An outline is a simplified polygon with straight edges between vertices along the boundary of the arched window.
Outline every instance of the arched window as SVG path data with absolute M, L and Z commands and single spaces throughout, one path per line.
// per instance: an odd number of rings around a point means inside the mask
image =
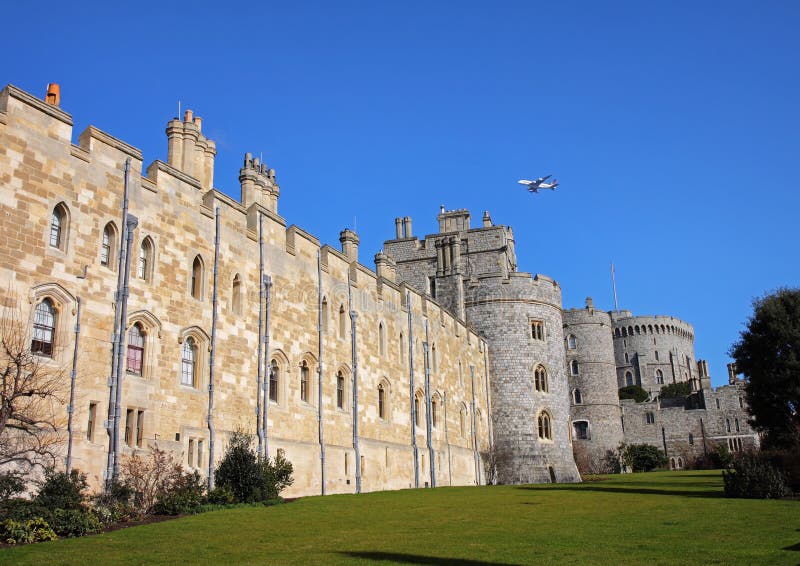
M 663 384 L 664 382 L 663 372 L 659 369 L 657 369 L 655 373 L 657 383 L 659 384 Z
M 735 426 L 735 430 L 736 432 L 740 432 L 740 430 L 739 421 L 737 417 L 734 421 Z
M 49 243 L 51 247 L 64 251 L 66 248 L 66 244 L 69 225 L 69 213 L 64 203 L 59 203 L 53 210 L 51 217 L 50 232 Z
M 625 372 L 625 380 L 626 386 L 629 386 L 634 385 L 633 377 L 632 372 L 629 371 Z
M 570 364 L 570 368 L 572 376 L 573 375 L 579 375 L 579 365 L 577 361 L 578 360 L 572 360 Z
M 657 350 L 654 352 L 655 358 L 656 359 L 654 360 L 659 361 L 659 352 Z
M 109 222 L 104 228 L 101 239 L 100 256 L 100 264 L 109 268 L 112 264 L 116 237 L 116 230 L 113 223 Z
M 645 416 L 646 416 L 646 424 L 654 424 L 655 420 L 654 413 L 650 412 L 647 412 Z
M 52 302 L 49 298 L 45 298 L 36 306 L 34 314 L 33 333 L 31 344 L 31 353 L 38 355 L 52 357 L 54 350 L 54 343 L 56 323 L 56 310 Z
M 145 341 L 145 334 L 140 324 L 136 322 L 130 329 L 128 333 L 127 352 L 127 372 L 138 376 L 142 376 L 143 370 L 143 365 Z
M 431 420 L 433 428 L 437 428 L 439 423 L 439 401 L 438 396 L 434 396 L 431 400 Z
M 379 353 L 382 358 L 386 358 L 386 331 L 383 322 L 380 322 L 378 330 L 379 338 Z
M 431 354 L 431 371 L 435 373 L 435 372 L 439 371 L 438 370 L 437 349 L 435 344 L 432 345 Z
M 582 395 L 581 390 L 576 388 L 573 392 L 573 396 L 574 404 L 582 404 Z
M 381 420 L 386 420 L 386 389 L 384 384 L 380 383 L 378 386 L 378 415 Z
M 196 358 L 197 350 L 194 338 L 190 336 L 185 338 L 182 351 L 182 360 L 181 383 L 183 385 L 195 387 L 196 385 Z
M 237 273 L 234 277 L 232 284 L 232 310 L 235 315 L 241 315 L 242 313 L 243 294 L 242 289 L 242 283 L 240 275 Z
M 548 378 L 546 369 L 541 365 L 537 365 L 534 372 L 535 382 L 535 390 L 541 392 L 548 392 Z
M 688 437 L 688 441 L 689 445 L 694 445 L 694 437 L 692 433 L 689 433 Z
M 154 246 L 153 242 L 149 237 L 145 237 L 142 241 L 139 250 L 136 272 L 138 278 L 147 281 L 151 281 L 152 277 L 152 273 L 154 252 Z
M 573 435 L 575 439 L 584 440 L 589 440 L 589 423 L 586 421 L 577 421 L 573 423 L 574 435 Z
M 343 305 L 340 305 L 338 316 L 339 338 L 344 340 L 346 331 L 346 323 L 345 310 Z
M 304 359 L 300 365 L 300 395 L 301 401 L 308 402 L 309 400 L 309 369 L 308 364 Z
M 539 439 L 548 440 L 552 440 L 551 418 L 548 412 L 544 411 L 538 416 L 538 433 Z
M 277 362 L 274 358 L 270 363 L 269 380 L 269 400 L 276 403 L 278 402 L 279 374 L 279 367 Z
M 567 339 L 567 343 L 568 349 L 573 350 L 577 348 L 577 341 L 575 336 L 573 335 L 569 335 Z
M 625 363 L 628 364 L 629 362 L 629 355 L 626 351 L 624 354 Z
M 338 409 L 344 409 L 345 385 L 344 375 L 341 370 L 337 373 L 336 380 L 336 403 Z
M 416 392 L 414 400 L 415 420 L 415 426 L 422 426 L 422 408 L 421 410 L 422 402 L 422 395 L 420 392 Z
M 201 256 L 197 255 L 194 259 L 192 264 L 191 281 L 191 285 L 190 289 L 192 297 L 198 299 L 202 299 L 203 279 L 203 274 L 204 270 L 203 263 Z
M 461 360 L 459 360 L 458 365 L 458 379 L 459 385 L 463 387 L 464 383 L 463 376 L 463 369 Z
M 398 342 L 399 357 L 401 364 L 405 364 L 405 353 L 407 345 L 405 341 L 404 333 L 401 331 L 399 335 L 399 344 Z

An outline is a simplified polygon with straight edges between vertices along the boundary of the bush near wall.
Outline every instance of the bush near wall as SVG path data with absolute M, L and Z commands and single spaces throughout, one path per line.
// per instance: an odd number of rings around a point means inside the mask
M 724 490 L 726 497 L 767 499 L 784 497 L 788 491 L 784 477 L 780 470 L 774 466 L 766 454 L 754 453 L 745 453 L 734 459 L 733 470 L 723 470 Z
M 620 400 L 628 399 L 632 399 L 639 403 L 646 401 L 649 397 L 648 392 L 638 385 L 631 385 L 618 389 L 618 395 Z

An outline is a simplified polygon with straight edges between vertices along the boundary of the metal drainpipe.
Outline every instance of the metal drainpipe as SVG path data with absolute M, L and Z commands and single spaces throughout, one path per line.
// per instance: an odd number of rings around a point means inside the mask
M 65 464 L 67 475 L 71 472 L 72 458 L 73 436 L 73 422 L 75 394 L 77 371 L 77 360 L 79 348 L 80 327 L 81 305 L 81 301 L 80 297 L 76 297 L 77 308 L 75 328 L 74 332 L 75 338 L 71 372 L 70 377 L 70 398 L 67 410 L 68 414 L 68 446 Z
M 259 212 L 259 271 L 258 275 L 259 293 L 259 311 L 257 337 L 258 342 L 257 349 L 257 368 L 256 425 L 258 440 L 258 454 L 262 454 L 262 449 L 264 438 L 264 432 L 261 424 L 262 420 L 261 416 L 262 412 L 262 386 L 264 373 L 263 358 L 263 323 L 264 313 L 265 291 L 263 283 L 264 269 L 264 251 L 263 228 L 263 218 L 261 212 Z
M 353 307 L 350 276 L 348 269 L 348 305 L 350 310 L 351 326 L 351 356 L 353 376 L 352 378 L 353 396 L 353 414 L 352 418 L 353 426 L 353 445 L 355 457 L 355 467 L 356 493 L 361 493 L 361 467 L 359 437 L 358 427 L 359 421 L 358 388 L 358 369 L 357 346 L 357 313 Z
M 704 456 L 708 456 L 706 437 L 705 432 L 704 423 L 702 418 L 700 418 L 700 422 L 702 438 L 703 444 Z
M 407 290 L 408 327 L 409 341 L 410 395 L 411 436 L 411 442 L 413 455 L 414 473 L 415 488 L 419 488 L 418 454 L 416 440 L 416 425 L 414 379 L 414 361 L 413 350 L 414 342 L 413 337 L 412 314 L 410 292 Z
M 444 427 L 445 425 L 445 437 L 448 455 L 448 469 L 449 485 L 453 486 L 452 485 L 452 474 L 451 453 L 451 449 L 449 441 L 448 431 L 447 416 L 447 393 L 445 390 L 443 393 Z
M 211 344 L 209 362 L 208 409 L 207 422 L 209 435 L 208 489 L 213 491 L 214 485 L 214 462 L 215 440 L 215 431 L 213 421 L 214 397 L 214 384 L 216 333 L 218 304 L 218 270 L 219 254 L 220 232 L 220 209 L 216 206 L 215 213 L 215 242 L 213 276 L 212 301 L 212 311 Z
M 426 441 L 429 454 L 429 462 L 430 484 L 432 488 L 436 488 L 436 479 L 435 454 L 432 442 L 432 418 L 431 411 L 432 407 L 430 391 L 430 357 L 429 328 L 428 321 L 426 318 L 425 323 L 425 328 L 426 340 L 423 344 L 424 350 L 425 384 L 426 408 Z
M 124 183 L 122 207 L 122 221 L 118 264 L 117 268 L 118 272 L 117 288 L 115 294 L 114 327 L 112 335 L 112 357 L 111 370 L 108 381 L 109 391 L 108 416 L 105 426 L 109 439 L 107 458 L 107 465 L 105 473 L 106 487 L 107 489 L 113 480 L 114 458 L 114 433 L 116 429 L 114 423 L 116 416 L 116 367 L 118 358 L 117 353 L 119 348 L 120 330 L 121 300 L 124 283 L 125 245 L 127 238 L 128 187 L 130 166 L 130 158 L 126 158 L 124 166 Z
M 264 275 L 263 280 L 266 296 L 266 309 L 264 335 L 264 358 L 266 370 L 266 378 L 263 384 L 262 423 L 264 439 L 263 450 L 263 457 L 266 461 L 269 455 L 268 442 L 268 426 L 269 396 L 270 382 L 269 377 L 271 370 L 269 362 L 270 322 L 271 300 L 271 293 L 272 281 L 270 275 Z M 276 399 L 278 393 L 276 390 Z
M 131 256 L 130 251 L 133 243 L 134 231 L 138 224 L 138 219 L 129 213 L 126 220 L 127 236 L 124 271 L 124 283 L 121 304 L 120 327 L 120 334 L 118 342 L 116 373 L 115 379 L 116 383 L 116 399 L 114 429 L 114 454 L 112 480 L 114 481 L 118 478 L 120 458 L 119 427 L 121 417 L 122 371 L 124 361 L 126 337 L 127 306 L 129 294 L 129 288 Z
M 478 452 L 477 433 L 476 408 L 475 382 L 474 371 L 474 365 L 470 365 L 472 397 L 472 434 L 473 440 L 474 460 L 476 481 L 476 485 L 480 485 L 480 476 L 479 471 L 480 467 L 479 463 L 480 461 L 480 457 Z
M 323 382 L 323 312 L 322 277 L 321 254 L 320 250 L 317 250 L 318 276 L 318 419 L 320 454 L 321 478 L 321 495 L 326 495 L 325 460 L 325 453 L 323 417 L 323 390 L 322 386 Z
M 492 419 L 492 409 L 490 392 L 488 371 L 487 352 L 487 345 L 485 341 L 483 343 L 483 350 L 484 372 L 486 396 L 487 410 L 487 425 L 489 448 L 492 460 L 492 473 L 491 475 L 494 483 L 496 476 L 496 465 L 494 455 L 494 453 Z
M 661 429 L 662 435 L 662 439 L 664 450 L 665 457 L 669 457 L 668 455 L 667 444 L 664 427 L 662 425 Z

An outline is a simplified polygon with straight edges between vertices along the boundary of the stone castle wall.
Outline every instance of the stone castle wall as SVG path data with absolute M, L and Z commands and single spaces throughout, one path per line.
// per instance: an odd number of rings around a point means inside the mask
M 4 306 L 28 311 L 47 297 L 57 308 L 54 366 L 65 367 L 71 364 L 76 298 L 83 302 L 75 411 L 74 466 L 88 473 L 94 485 L 102 481 L 108 439 L 102 423 L 106 420 L 122 202 L 124 161 L 130 157 L 130 212 L 140 220 L 134 236 L 127 328 L 138 322 L 145 333 L 143 375 L 125 374 L 122 397 L 123 435 L 127 424 L 135 429 L 122 451 L 126 456 L 155 444 L 174 452 L 183 465 L 206 472 L 210 450 L 207 425 L 215 214 L 220 217 L 215 379 L 215 461 L 222 456 L 229 433 L 240 428 L 255 434 L 259 285 L 259 223 L 263 226 L 266 272 L 272 279 L 269 359 L 279 367 L 276 400 L 269 403 L 268 443 L 271 456 L 282 449 L 295 468 L 295 483 L 285 495 L 317 494 L 322 488 L 317 399 L 318 337 L 318 252 L 322 261 L 322 290 L 325 300 L 323 330 L 322 418 L 326 453 L 326 492 L 351 492 L 356 488 L 353 435 L 351 334 L 347 283 L 349 274 L 357 327 L 360 449 L 364 490 L 407 488 L 414 485 L 409 347 L 413 343 L 415 393 L 422 396 L 420 426 L 414 426 L 421 485 L 430 481 L 431 453 L 435 462 L 438 485 L 482 482 L 475 452 L 489 449 L 487 346 L 475 332 L 418 291 L 377 276 L 351 256 L 325 245 L 297 226 L 290 226 L 277 214 L 279 189 L 273 172 L 250 158 L 241 172 L 242 203 L 213 189 L 213 142 L 203 139 L 198 119 L 171 120 L 170 163 L 155 161 L 144 171 L 141 151 L 91 126 L 72 144 L 72 119 L 67 113 L 9 85 L 0 95 L 0 289 Z M 182 347 L 190 337 L 197 345 L 196 379 L 192 385 L 181 385 Z M 61 247 L 49 246 L 50 218 L 60 202 L 68 213 Z M 100 265 L 102 230 L 111 222 L 117 232 L 108 266 Z M 432 348 L 430 391 L 425 391 L 423 352 L 426 323 Z M 430 393 L 437 414 L 428 451 L 425 421 L 425 394 Z M 136 273 L 137 254 L 144 242 L 152 246 L 145 278 Z M 202 261 L 198 298 L 192 296 L 193 261 Z M 300 399 L 302 364 L 309 368 L 308 400 Z M 346 377 L 343 408 L 337 407 L 337 373 Z M 378 384 L 388 392 L 384 418 L 378 413 Z M 463 367 L 475 367 L 475 387 L 463 375 Z M 91 430 L 89 421 L 90 406 L 96 413 Z M 185 134 L 178 145 L 174 132 Z

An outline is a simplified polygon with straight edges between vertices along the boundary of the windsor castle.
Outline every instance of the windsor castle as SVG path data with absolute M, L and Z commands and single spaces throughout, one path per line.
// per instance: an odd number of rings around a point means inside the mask
M 439 210 L 438 233 L 414 236 L 411 217 L 398 218 L 372 268 L 360 262 L 358 234 L 346 229 L 340 233 L 340 247 L 333 248 L 279 214 L 280 189 L 275 171 L 247 153 L 239 173 L 241 196 L 236 200 L 213 187 L 215 144 L 202 133 L 202 120 L 191 112 L 167 122 L 167 159 L 146 164 L 140 150 L 90 125 L 73 144 L 73 122 L 53 90 L 44 101 L 9 84 L 0 93 L 0 293 L 4 313 L 17 312 L 27 321 L 29 346 L 43 364 L 74 370 L 70 402 L 54 409 L 68 436 L 72 462 L 98 486 L 110 472 L 111 453 L 123 457 L 155 446 L 170 451 L 184 467 L 208 474 L 222 455 L 231 432 L 250 431 L 265 454 L 283 453 L 293 464 L 295 481 L 287 496 L 485 483 L 494 465 L 499 483 L 580 482 L 580 472 L 602 471 L 608 454 L 622 443 L 650 443 L 665 451 L 672 468 L 684 468 L 722 444 L 735 452 L 758 445 L 758 437 L 748 425 L 742 382 L 730 366 L 727 386 L 712 388 L 706 362 L 695 358 L 693 326 L 676 318 L 597 310 L 589 298 L 583 308 L 564 309 L 559 284 L 550 277 L 518 270 L 513 231 L 484 213 L 476 223 L 468 210 Z M 659 398 L 663 385 L 688 382 L 691 394 L 675 399 Z M 647 401 L 619 400 L 618 389 L 637 384 L 650 394 Z M 109 446 L 110 433 L 117 429 L 118 447 Z

